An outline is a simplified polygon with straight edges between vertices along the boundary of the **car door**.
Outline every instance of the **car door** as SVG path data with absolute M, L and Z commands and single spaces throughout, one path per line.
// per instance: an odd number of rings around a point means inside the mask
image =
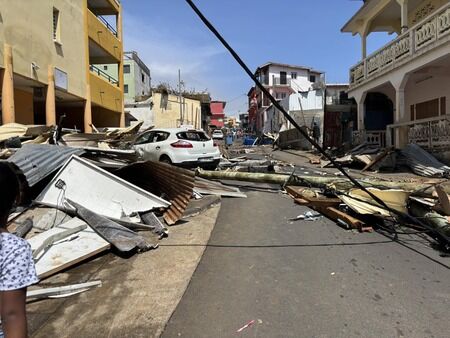
M 150 131 L 141 135 L 136 139 L 134 147 L 137 152 L 142 159 L 148 161 L 148 160 L 155 161 L 159 161 L 159 149 L 156 149 L 157 145 L 154 141 L 156 137 L 155 131 Z

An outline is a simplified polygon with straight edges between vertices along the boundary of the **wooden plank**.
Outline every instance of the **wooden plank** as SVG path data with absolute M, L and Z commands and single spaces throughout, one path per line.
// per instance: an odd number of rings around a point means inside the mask
M 308 205 L 310 202 L 304 199 L 300 198 L 296 198 L 294 199 L 295 203 L 296 203 L 300 205 Z
M 46 239 L 54 235 L 67 230 L 76 228 L 82 225 L 87 225 L 86 229 L 77 233 L 77 237 L 68 241 L 63 241 L 56 243 L 48 249 L 48 251 L 37 261 L 36 266 L 37 275 L 41 279 L 45 278 L 76 264 L 110 248 L 110 244 L 101 237 L 83 221 L 77 218 L 74 218 L 67 222 L 33 237 L 28 240 L 32 250 L 35 250 L 43 244 Z
M 383 151 L 383 152 L 376 156 L 376 158 L 365 166 L 361 171 L 362 172 L 364 172 L 368 170 L 378 163 L 391 153 L 393 150 L 393 148 L 388 148 Z
M 316 193 L 312 190 L 306 188 L 294 186 L 289 186 L 285 188 L 289 195 L 294 198 L 294 200 L 298 199 L 303 200 L 308 202 L 306 205 L 313 207 L 319 207 L 336 206 L 343 202 L 337 198 L 315 197 Z
M 339 210 L 333 207 L 326 207 L 322 208 L 318 207 L 320 208 L 314 208 L 318 211 L 336 222 L 340 219 L 349 225 L 354 229 L 356 229 L 360 231 L 371 231 L 372 227 L 368 226 L 362 221 L 351 216 L 346 213 Z

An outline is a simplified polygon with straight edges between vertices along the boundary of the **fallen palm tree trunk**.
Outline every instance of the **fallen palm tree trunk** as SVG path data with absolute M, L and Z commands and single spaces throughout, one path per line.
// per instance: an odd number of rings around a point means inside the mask
M 240 172 L 216 171 L 207 171 L 199 169 L 197 172 L 197 176 L 208 179 L 245 181 L 249 182 L 268 183 L 284 185 L 287 183 L 290 185 L 309 185 L 315 187 L 322 187 L 330 185 L 334 186 L 336 190 L 349 190 L 355 186 L 349 180 L 332 177 L 288 175 L 280 174 L 250 173 Z M 374 187 L 382 189 L 400 189 L 411 192 L 421 191 L 426 195 L 431 195 L 434 189 L 432 184 L 426 184 L 399 182 L 385 181 L 372 179 L 357 180 L 363 187 Z M 442 187 L 448 194 L 450 191 L 450 185 L 446 184 Z
M 450 236 L 450 224 L 447 218 L 436 212 L 430 210 L 425 206 L 418 203 L 413 203 L 409 209 L 411 214 L 416 217 L 420 217 L 423 221 L 431 227 L 443 233 L 447 236 Z

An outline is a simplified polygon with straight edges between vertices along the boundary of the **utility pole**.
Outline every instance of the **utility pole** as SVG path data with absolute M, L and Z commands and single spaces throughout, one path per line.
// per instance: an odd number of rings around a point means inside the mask
M 181 71 L 179 68 L 178 73 L 178 83 L 179 95 L 180 113 L 180 125 L 183 125 L 183 104 L 182 100 L 181 85 Z

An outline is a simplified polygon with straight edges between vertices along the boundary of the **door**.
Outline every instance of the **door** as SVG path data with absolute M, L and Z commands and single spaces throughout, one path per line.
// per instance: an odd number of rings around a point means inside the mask
M 286 85 L 287 83 L 287 73 L 283 71 L 280 71 L 280 84 L 282 85 Z
M 332 112 L 326 111 L 324 118 L 324 134 L 323 147 L 340 147 L 342 144 L 342 121 L 340 112 Z
M 136 139 L 134 147 L 140 156 L 143 160 L 158 161 L 161 153 L 161 148 L 163 147 L 163 143 L 168 139 L 169 133 L 160 131 L 150 131 L 140 136 Z

